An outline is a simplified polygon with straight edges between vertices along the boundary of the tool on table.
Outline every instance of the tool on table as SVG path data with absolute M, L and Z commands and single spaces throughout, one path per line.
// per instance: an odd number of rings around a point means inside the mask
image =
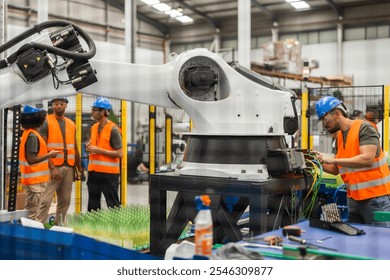
M 283 236 L 291 236 L 289 235 L 296 236 L 301 236 L 302 231 L 300 227 L 299 226 L 295 226 L 289 225 L 283 227 L 282 232 Z
M 275 246 L 277 246 L 281 245 L 283 241 L 283 237 L 274 235 L 269 235 L 271 236 L 259 237 L 255 237 L 243 238 L 243 241 L 252 242 L 258 241 L 263 242 L 264 242 L 268 245 Z
M 287 236 L 287 239 L 292 241 L 297 242 L 303 245 L 307 245 L 309 247 L 315 248 L 319 248 L 328 250 L 337 251 L 337 249 L 323 246 L 316 245 L 318 244 L 309 243 L 304 239 L 299 238 L 295 236 L 289 235 L 291 236 Z
M 364 230 L 358 229 L 346 223 L 342 222 L 341 218 L 340 213 L 335 203 L 330 203 L 322 206 L 322 210 L 321 219 L 314 218 L 310 218 L 310 226 L 325 229 L 337 231 L 343 233 L 350 235 L 361 235 L 365 234 Z
M 322 242 L 331 238 L 333 237 L 331 236 L 326 237 L 321 239 L 319 239 L 315 242 L 319 243 L 323 243 Z
M 238 243 L 241 245 L 245 247 L 254 248 L 266 248 L 282 250 L 283 248 L 282 246 L 276 245 L 270 245 L 264 244 L 252 243 L 244 242 L 242 243 Z

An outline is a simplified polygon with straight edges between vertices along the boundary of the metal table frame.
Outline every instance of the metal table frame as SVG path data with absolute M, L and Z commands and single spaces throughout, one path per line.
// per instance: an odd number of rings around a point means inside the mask
M 189 221 L 194 221 L 197 211 L 194 199 L 196 195 L 210 194 L 214 231 L 214 243 L 225 241 L 233 242 L 241 240 L 242 235 L 237 223 L 244 211 L 249 205 L 249 226 L 250 234 L 254 236 L 267 231 L 267 209 L 269 196 L 280 194 L 291 194 L 292 189 L 300 189 L 304 184 L 303 178 L 272 179 L 261 181 L 240 181 L 236 179 L 196 176 L 181 176 L 174 173 L 150 175 L 150 254 L 163 257 L 167 248 L 178 240 Z M 178 192 L 172 208 L 167 218 L 167 191 Z M 240 197 L 238 201 L 230 211 L 224 199 L 228 196 Z

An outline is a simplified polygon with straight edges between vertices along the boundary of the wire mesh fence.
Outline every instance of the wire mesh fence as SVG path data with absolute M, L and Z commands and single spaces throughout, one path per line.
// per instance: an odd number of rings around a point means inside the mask
M 341 100 L 347 108 L 347 113 L 350 118 L 359 119 L 363 119 L 366 112 L 371 112 L 373 117 L 372 121 L 376 123 L 383 119 L 383 113 L 384 85 L 379 85 L 377 86 L 365 86 L 343 87 L 315 88 L 309 88 L 309 107 L 308 111 L 309 125 L 309 141 L 311 149 L 327 153 L 332 153 L 333 145 L 333 138 L 323 127 L 321 121 L 320 123 L 315 111 L 315 105 L 316 101 L 325 96 L 333 96 Z

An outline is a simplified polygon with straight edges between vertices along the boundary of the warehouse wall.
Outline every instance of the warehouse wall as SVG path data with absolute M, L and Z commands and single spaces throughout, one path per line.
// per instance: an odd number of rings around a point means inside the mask
M 390 64 L 390 48 L 388 47 L 390 43 L 390 38 L 384 39 L 347 41 L 343 42 L 343 55 L 343 73 L 337 73 L 337 43 L 332 43 L 310 44 L 302 46 L 302 57 L 308 60 L 318 60 L 320 67 L 311 71 L 311 75 L 317 77 L 327 77 L 341 74 L 353 77 L 353 82 L 355 86 L 377 85 L 390 84 L 390 77 L 388 74 L 388 68 Z M 261 48 L 251 50 L 252 63 L 263 64 L 263 51 Z M 300 88 L 300 82 L 288 80 L 280 82 L 285 84 L 285 86 L 292 88 Z M 233 55 L 224 53 L 224 57 L 229 61 L 233 56 L 236 60 L 238 55 L 236 50 Z

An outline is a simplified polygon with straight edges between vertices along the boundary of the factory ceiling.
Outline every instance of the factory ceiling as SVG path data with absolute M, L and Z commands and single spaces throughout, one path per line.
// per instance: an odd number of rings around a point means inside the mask
M 288 27 L 291 23 L 291 18 L 301 18 L 301 29 L 308 28 L 311 24 L 314 28 L 321 29 L 332 28 L 329 23 L 332 22 L 334 27 L 337 23 L 352 26 L 375 24 L 390 24 L 390 0 L 308 0 L 304 1 L 294 0 L 251 0 L 251 19 L 253 28 L 257 26 L 260 33 L 259 25 L 264 29 L 269 29 L 274 26 Z M 156 1 L 152 0 L 152 4 L 148 5 L 142 0 L 137 0 L 136 5 L 137 15 L 138 19 L 145 21 L 154 26 L 164 34 L 168 35 L 175 29 L 194 27 L 207 24 L 209 27 L 219 30 L 223 33 L 226 26 L 230 27 L 229 33 L 236 32 L 232 26 L 237 27 L 238 0 L 164 0 Z M 118 8 L 123 9 L 124 5 L 124 0 L 105 0 L 112 6 Z M 179 21 L 180 15 L 189 17 L 191 22 L 185 23 Z M 167 4 L 176 14 L 171 16 L 169 11 L 160 11 L 155 8 L 167 9 Z M 295 9 L 296 5 L 304 7 L 301 9 Z M 309 18 L 314 18 L 318 19 L 307 22 Z M 158 7 L 154 6 L 153 2 L 158 2 Z M 256 32 L 256 28 L 252 29 Z

